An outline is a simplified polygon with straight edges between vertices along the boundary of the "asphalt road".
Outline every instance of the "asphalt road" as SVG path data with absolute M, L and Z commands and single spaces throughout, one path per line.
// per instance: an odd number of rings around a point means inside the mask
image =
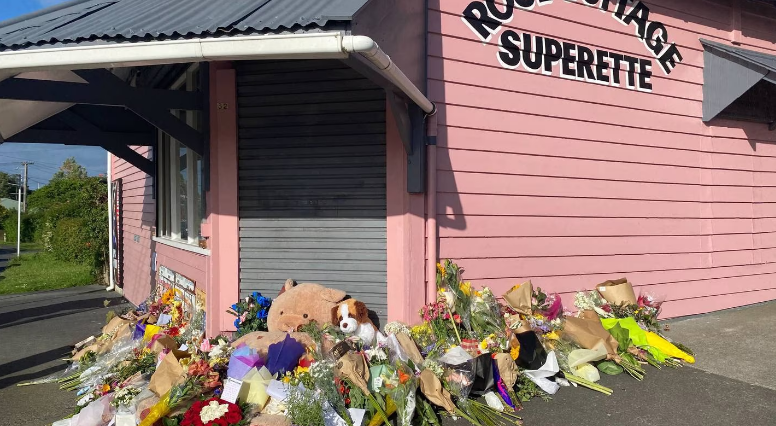
M 38 379 L 62 370 L 67 365 L 62 359 L 68 356 L 73 345 L 92 334 L 98 333 L 104 324 L 107 312 L 125 302 L 117 293 L 108 293 L 103 286 L 86 286 L 68 289 L 0 296 L 0 425 L 47 425 L 72 413 L 76 398 L 74 393 L 61 392 L 56 384 L 51 384 L 17 387 L 16 384 Z M 104 307 L 107 300 L 110 307 Z
M 610 397 L 582 388 L 562 388 L 550 402 L 535 400 L 527 403 L 521 413 L 527 426 L 564 426 L 568 425 L 629 426 L 645 425 L 668 426 L 776 425 L 776 328 L 776 302 L 673 321 L 669 335 L 696 350 L 698 364 L 674 370 L 648 368 L 644 382 L 638 382 L 626 375 L 604 377 L 601 382 L 615 391 Z M 71 345 L 100 330 L 108 311 L 124 301 L 114 293 L 107 293 L 100 285 L 70 289 L 0 297 L 0 425 L 47 425 L 72 413 L 76 395 L 59 390 L 55 384 L 19 387 L 14 384 L 43 377 L 64 368 L 65 364 L 61 359 L 68 355 Z M 444 421 L 446 426 L 469 425 L 462 421 Z M 107 299 L 112 307 L 103 307 Z

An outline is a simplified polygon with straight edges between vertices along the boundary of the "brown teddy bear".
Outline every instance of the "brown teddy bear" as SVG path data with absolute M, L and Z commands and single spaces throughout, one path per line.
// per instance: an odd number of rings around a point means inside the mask
M 296 284 L 294 280 L 288 279 L 284 285 L 279 295 L 273 302 L 269 310 L 267 322 L 269 332 L 255 332 L 245 335 L 233 342 L 231 346 L 236 347 L 244 343 L 258 351 L 261 356 L 266 356 L 269 345 L 283 340 L 287 333 L 304 345 L 309 346 L 315 344 L 308 334 L 298 332 L 300 327 L 314 321 L 321 325 L 331 321 L 332 309 L 347 296 L 344 291 L 325 287 L 319 284 L 309 283 Z

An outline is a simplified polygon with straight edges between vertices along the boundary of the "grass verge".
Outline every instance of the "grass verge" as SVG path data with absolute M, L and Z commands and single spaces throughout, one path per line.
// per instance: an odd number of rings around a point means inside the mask
M 58 289 L 87 285 L 96 282 L 88 266 L 56 260 L 50 253 L 36 253 L 12 260 L 7 268 L 0 275 L 0 294 L 6 294 Z

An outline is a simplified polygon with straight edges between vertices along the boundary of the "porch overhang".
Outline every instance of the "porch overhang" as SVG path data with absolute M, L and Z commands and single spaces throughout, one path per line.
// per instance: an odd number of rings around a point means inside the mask
M 776 81 L 776 56 L 758 52 L 707 40 L 701 39 L 704 51 L 703 117 L 703 121 L 707 122 L 722 114 L 738 100 L 757 85 L 764 85 L 775 89 Z M 766 117 L 770 130 L 776 129 L 776 116 Z M 757 121 L 763 117 L 743 117 L 739 113 L 737 118 Z
M 389 94 L 390 106 L 395 116 L 408 158 L 408 192 L 423 192 L 425 187 L 424 171 L 425 117 L 436 113 L 436 107 L 387 54 L 370 37 L 344 34 L 341 30 L 324 32 L 186 39 L 182 40 L 130 42 L 19 50 L 0 52 L 0 111 L 4 100 L 34 102 L 59 105 L 58 113 L 75 104 L 124 106 L 198 153 L 202 153 L 204 148 L 202 137 L 198 132 L 171 114 L 169 109 L 202 109 L 202 98 L 194 94 L 130 87 L 107 69 L 195 62 L 259 60 L 341 59 L 383 87 Z M 36 72 L 70 72 L 86 83 L 25 79 L 23 74 Z M 128 144 L 110 139 L 111 151 L 147 172 L 152 172 L 152 166 L 129 153 Z M 86 141 L 100 138 L 100 128 L 82 126 L 76 130 L 87 136 Z M 7 132 L 0 126 L 0 137 L 7 141 L 26 142 L 13 137 L 19 133 Z M 54 114 L 50 112 L 40 120 Z

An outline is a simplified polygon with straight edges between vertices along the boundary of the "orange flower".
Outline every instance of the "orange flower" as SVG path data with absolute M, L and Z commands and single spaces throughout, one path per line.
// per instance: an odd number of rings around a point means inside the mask
M 110 391 L 111 389 L 110 385 L 106 384 L 104 384 L 102 388 L 102 392 L 105 393 L 111 392 Z
M 404 384 L 409 380 L 410 376 L 410 375 L 400 370 L 398 371 L 399 375 L 399 380 L 400 384 Z

